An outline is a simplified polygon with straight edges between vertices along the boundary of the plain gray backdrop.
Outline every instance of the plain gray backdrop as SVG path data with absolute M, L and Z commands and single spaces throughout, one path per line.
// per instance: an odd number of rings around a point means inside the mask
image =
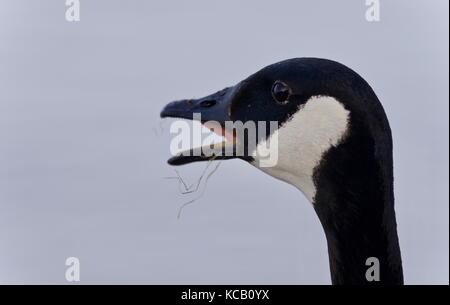
M 175 174 L 168 164 L 170 136 L 164 123 L 160 129 L 159 111 L 169 101 L 181 98 L 199 97 L 234 84 L 265 66 L 287 58 L 310 56 L 334 59 L 356 70 L 371 84 L 386 109 L 394 135 L 396 209 L 406 284 L 449 284 L 449 120 L 448 1 L 381 0 L 381 21 L 370 23 L 365 20 L 365 0 L 339 1 L 287 1 L 236 0 L 144 1 L 81 0 L 81 21 L 72 23 L 65 21 L 65 0 L 28 1 L 0 0 L 0 283 L 65 283 L 66 257 L 79 257 L 81 265 L 81 283 L 220 284 L 330 284 L 330 279 L 325 235 L 312 207 L 301 193 L 291 186 L 270 177 L 241 161 L 224 162 L 210 179 L 202 198 L 185 209 L 181 218 L 177 220 L 178 207 L 194 196 L 179 195 L 176 181 L 163 178 Z M 194 164 L 179 169 L 190 183 L 199 176 L 205 164 Z

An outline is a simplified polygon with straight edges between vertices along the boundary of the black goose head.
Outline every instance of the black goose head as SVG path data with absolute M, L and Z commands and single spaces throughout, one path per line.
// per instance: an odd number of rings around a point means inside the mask
M 363 134 L 372 139 L 389 131 L 389 127 L 382 107 L 369 85 L 356 73 L 342 64 L 329 60 L 313 58 L 298 58 L 284 61 L 266 67 L 234 86 L 226 88 L 204 98 L 176 101 L 168 104 L 161 112 L 161 118 L 170 117 L 190 119 L 197 113 L 201 114 L 201 122 L 214 121 L 221 125 L 220 132 L 227 133 L 226 122 L 253 122 L 257 127 L 259 122 L 265 122 L 265 133 L 256 128 L 256 140 L 254 145 L 244 137 L 242 141 L 231 140 L 235 146 L 244 146 L 244 154 L 214 156 L 215 159 L 241 158 L 259 167 L 269 174 L 294 185 L 301 189 L 309 199 L 313 200 L 315 193 L 314 176 L 327 151 L 341 143 L 351 135 Z M 258 145 L 266 144 L 275 134 L 277 138 L 277 161 L 270 166 L 259 166 Z M 210 160 L 211 156 L 199 155 L 195 156 L 183 154 L 170 159 L 169 164 L 180 165 L 198 161 Z M 276 122 L 276 128 L 272 129 L 270 122 Z
M 379 258 L 383 284 L 403 284 L 402 267 L 395 220 L 393 186 L 392 143 L 391 133 L 387 118 L 379 101 L 372 89 L 358 74 L 345 66 L 334 61 L 312 58 L 300 58 L 288 60 L 266 67 L 238 84 L 201 99 L 179 101 L 167 105 L 161 113 L 162 117 L 192 118 L 194 113 L 201 113 L 202 121 L 213 120 L 218 122 L 226 133 L 226 122 L 266 122 L 265 133 L 257 129 L 256 143 L 252 146 L 249 141 L 231 138 L 235 147 L 244 146 L 247 150 L 246 154 L 238 157 L 247 161 L 273 176 L 299 188 L 312 203 L 324 229 L 327 238 L 332 279 L 334 284 L 367 284 L 365 273 L 367 268 L 365 264 L 367 257 Z M 259 148 L 267 145 L 275 147 L 276 162 L 269 162 L 269 166 L 262 166 Z M 169 160 L 170 164 L 176 165 L 211 159 L 204 156 L 178 156 Z M 273 120 L 277 123 L 275 129 L 267 128 Z M 219 156 L 215 159 L 228 159 L 234 156 Z

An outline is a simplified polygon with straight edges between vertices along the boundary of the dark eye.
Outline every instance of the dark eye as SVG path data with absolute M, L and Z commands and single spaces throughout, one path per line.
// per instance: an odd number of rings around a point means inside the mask
M 291 93 L 291 90 L 288 85 L 280 81 L 276 81 L 272 88 L 272 95 L 275 100 L 276 101 L 281 104 L 283 104 L 287 103 Z

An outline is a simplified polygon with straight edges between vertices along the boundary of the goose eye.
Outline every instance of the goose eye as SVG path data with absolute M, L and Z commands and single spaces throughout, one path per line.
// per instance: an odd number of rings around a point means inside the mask
M 289 86 L 284 83 L 280 81 L 278 81 L 273 85 L 272 90 L 272 95 L 275 100 L 276 101 L 281 104 L 283 104 L 287 103 L 291 93 Z

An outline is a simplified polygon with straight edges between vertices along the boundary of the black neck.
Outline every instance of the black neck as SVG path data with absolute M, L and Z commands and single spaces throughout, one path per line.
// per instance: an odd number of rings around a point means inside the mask
M 390 138 L 390 132 L 384 144 L 373 140 L 373 135 L 359 131 L 353 133 L 342 143 L 337 147 L 330 150 L 317 168 L 314 178 L 317 190 L 314 202 L 314 206 L 325 231 L 328 245 L 331 274 L 333 284 L 403 284 L 403 278 L 401 258 L 396 226 L 394 207 L 392 159 L 392 150 Z M 379 260 L 380 282 L 369 282 L 366 277 L 366 272 L 372 265 L 366 266 L 366 260 L 372 256 Z

